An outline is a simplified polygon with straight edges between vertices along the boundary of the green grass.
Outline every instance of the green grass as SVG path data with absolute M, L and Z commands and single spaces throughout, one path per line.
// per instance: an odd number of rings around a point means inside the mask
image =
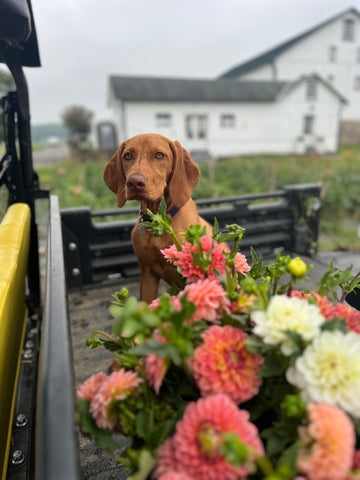
M 322 205 L 320 227 L 320 249 L 327 250 L 337 248 L 360 249 L 360 240 L 357 233 L 357 229 L 360 222 L 360 147 L 342 148 L 337 155 L 327 156 L 312 155 L 308 156 L 268 157 L 243 157 L 220 160 L 215 166 L 201 165 L 202 176 L 193 194 L 193 198 L 204 198 L 219 197 L 271 191 L 292 183 L 318 183 L 321 187 Z M 80 162 L 68 161 L 49 169 L 38 169 L 41 185 L 50 189 L 51 193 L 58 195 L 61 208 L 86 205 L 95 210 L 116 208 L 116 196 L 105 186 L 102 177 L 106 161 L 92 161 Z

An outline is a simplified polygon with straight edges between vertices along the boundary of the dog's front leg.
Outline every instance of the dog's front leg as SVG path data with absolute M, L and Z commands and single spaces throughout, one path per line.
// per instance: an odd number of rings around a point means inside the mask
M 159 277 L 152 272 L 150 268 L 141 268 L 140 285 L 140 300 L 148 303 L 149 305 L 158 295 Z

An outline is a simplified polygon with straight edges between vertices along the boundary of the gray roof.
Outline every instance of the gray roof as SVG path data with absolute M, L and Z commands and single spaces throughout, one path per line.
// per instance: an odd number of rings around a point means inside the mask
M 341 13 L 314 27 L 267 51 L 237 66 L 232 68 L 218 78 L 224 79 L 228 79 L 237 77 L 242 74 L 246 73 L 253 70 L 258 67 L 267 63 L 271 63 L 277 56 L 302 40 L 316 32 L 346 14 L 353 14 L 360 16 L 359 12 L 354 8 L 349 8 Z
M 270 102 L 275 100 L 287 82 L 271 81 L 252 81 L 240 82 L 236 80 L 223 79 L 219 80 L 205 80 L 191 79 L 169 78 L 118 76 L 114 75 L 110 77 L 110 88 L 113 93 L 115 98 L 130 101 L 177 101 L 204 102 L 208 101 L 213 102 Z

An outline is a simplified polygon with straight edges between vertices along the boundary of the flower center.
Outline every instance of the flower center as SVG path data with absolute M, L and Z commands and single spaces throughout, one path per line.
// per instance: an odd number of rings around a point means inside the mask
M 200 449 L 202 455 L 207 458 L 212 459 L 216 458 L 219 454 L 221 446 L 223 442 L 222 436 L 216 430 L 213 426 L 208 424 L 204 424 L 199 430 L 197 434 L 197 439 L 199 443 Z

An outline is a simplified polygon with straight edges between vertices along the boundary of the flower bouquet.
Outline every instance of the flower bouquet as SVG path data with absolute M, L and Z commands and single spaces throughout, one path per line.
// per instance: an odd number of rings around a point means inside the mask
M 230 224 L 226 233 L 220 233 L 215 221 L 213 238 L 208 237 L 202 227 L 192 225 L 185 234 L 185 241 L 182 245 L 173 233 L 170 220 L 162 207 L 147 225 L 157 235 L 167 232 L 173 235 L 174 245 L 162 252 L 179 272 L 181 284 L 148 305 L 128 297 L 126 288 L 116 293 L 109 309 L 114 318 L 113 335 L 96 331 L 87 342 L 90 349 L 102 345 L 115 355 L 115 365 L 111 374 L 97 373 L 84 382 L 77 392 L 82 431 L 92 437 L 97 445 L 104 448 L 117 448 L 116 434 L 121 433 L 133 441 L 119 460 L 128 467 L 131 479 L 184 480 L 235 480 L 248 478 L 274 480 L 306 479 L 315 480 L 343 480 L 360 478 L 360 452 L 358 442 L 360 429 L 360 314 L 342 301 L 359 283 L 359 278 L 351 273 L 351 267 L 342 272 L 330 265 L 321 281 L 317 292 L 295 290 L 295 283 L 304 279 L 311 267 L 298 258 L 278 255 L 276 261 L 266 265 L 252 249 L 252 268 L 238 249 L 244 229 Z M 340 288 L 342 293 L 340 303 L 336 299 Z M 232 248 L 224 247 L 224 242 L 231 242 Z

